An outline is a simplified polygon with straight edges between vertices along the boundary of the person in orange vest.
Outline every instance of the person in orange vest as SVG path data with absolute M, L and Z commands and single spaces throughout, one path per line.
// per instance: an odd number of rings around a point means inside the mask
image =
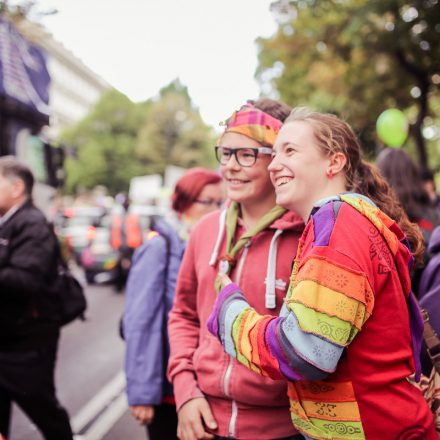
M 115 286 L 118 292 L 122 290 L 125 284 L 131 263 L 131 259 L 135 249 L 141 245 L 143 241 L 142 236 L 142 228 L 138 214 L 128 213 L 129 203 L 128 198 L 124 195 L 118 195 L 116 199 L 123 197 L 121 205 L 123 209 L 121 214 L 117 214 L 112 217 L 111 232 L 111 245 L 113 249 L 117 250 L 119 254 L 116 277 Z

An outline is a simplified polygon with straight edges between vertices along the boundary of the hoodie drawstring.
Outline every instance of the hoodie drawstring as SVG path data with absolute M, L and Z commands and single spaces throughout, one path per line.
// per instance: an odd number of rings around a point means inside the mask
M 226 208 L 220 213 L 219 220 L 219 228 L 217 237 L 216 241 L 209 263 L 210 266 L 215 266 L 218 256 L 222 240 L 225 233 L 225 226 L 226 222 L 227 208 Z
M 283 230 L 277 229 L 274 234 L 271 241 L 269 251 L 267 268 L 266 283 L 265 304 L 266 308 L 271 309 L 276 309 L 276 296 L 275 292 L 276 282 L 276 265 L 277 255 L 278 241 L 278 237 L 282 234 Z

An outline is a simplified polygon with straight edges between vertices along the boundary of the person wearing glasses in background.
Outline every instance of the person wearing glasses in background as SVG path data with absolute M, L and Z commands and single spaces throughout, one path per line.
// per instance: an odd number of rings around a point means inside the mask
M 166 219 L 155 220 L 151 227 L 147 242 L 135 251 L 127 283 L 125 309 L 123 320 L 123 332 L 126 343 L 125 366 L 128 402 L 133 416 L 141 425 L 147 425 L 149 440 L 176 439 L 177 418 L 172 388 L 165 376 L 169 352 L 167 330 L 167 317 L 173 301 L 176 279 L 186 242 L 195 223 L 204 215 L 218 208 L 223 204 L 224 192 L 221 177 L 218 173 L 198 167 L 188 170 L 177 182 L 172 198 L 172 214 Z
M 173 384 L 178 414 L 178 437 L 182 440 L 225 438 L 248 439 L 296 439 L 297 432 L 291 425 L 286 383 L 261 377 L 249 371 L 224 352 L 220 343 L 207 331 L 206 322 L 217 296 L 215 281 L 219 272 L 226 273 L 253 293 L 246 299 L 261 313 L 278 315 L 289 281 L 291 265 L 304 224 L 299 216 L 276 205 L 275 194 L 267 169 L 271 159 L 272 147 L 283 120 L 288 116 L 291 108 L 280 102 L 264 98 L 254 103 L 249 102 L 227 120 L 215 151 L 226 187 L 228 201 L 225 209 L 206 216 L 193 230 L 182 262 L 176 289 L 175 301 L 169 318 L 170 354 L 168 374 Z

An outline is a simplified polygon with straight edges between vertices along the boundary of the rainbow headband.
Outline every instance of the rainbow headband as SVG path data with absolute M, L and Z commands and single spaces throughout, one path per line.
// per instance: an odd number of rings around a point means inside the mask
M 250 104 L 246 104 L 239 110 L 233 113 L 230 118 L 223 123 L 226 127 L 224 133 L 232 132 L 242 134 L 255 140 L 264 146 L 273 146 L 278 133 L 282 125 L 281 121 L 275 118 Z

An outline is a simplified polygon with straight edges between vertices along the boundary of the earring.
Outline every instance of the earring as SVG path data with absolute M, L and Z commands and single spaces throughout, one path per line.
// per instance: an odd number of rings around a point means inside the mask
M 331 168 L 327 170 L 327 173 L 326 173 L 329 179 L 332 179 L 333 175 L 333 171 Z

